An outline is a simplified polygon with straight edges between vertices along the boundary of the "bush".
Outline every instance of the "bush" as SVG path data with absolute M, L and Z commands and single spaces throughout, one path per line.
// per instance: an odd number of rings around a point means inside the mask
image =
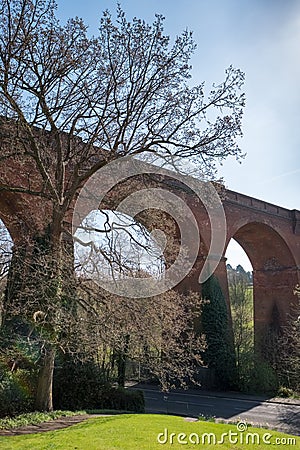
M 69 360 L 65 360 L 60 367 L 57 367 L 54 372 L 53 399 L 55 409 L 68 409 L 72 410 L 81 409 L 108 409 L 125 410 L 135 412 L 144 412 L 144 400 L 142 392 L 136 391 L 130 391 L 120 388 L 113 388 L 108 383 L 104 383 L 101 371 L 93 361 L 83 362 L 76 362 Z
M 269 363 L 261 359 L 256 358 L 254 362 L 254 367 L 250 376 L 249 391 L 251 392 L 260 393 L 273 394 L 277 392 L 278 386 L 278 381 L 276 373 Z
M 108 388 L 104 388 L 100 395 L 100 403 L 97 408 L 104 409 L 108 409 L 128 411 L 132 412 L 143 413 L 145 410 L 144 396 L 142 391 L 134 390 L 127 390 L 123 388 L 115 388 L 112 387 Z
M 33 390 L 30 371 L 19 369 L 14 372 L 10 372 L 2 369 L 0 376 L 0 417 L 13 416 L 21 413 L 28 412 L 33 410 L 34 396 L 34 392 Z
M 278 390 L 276 395 L 279 397 L 284 398 L 299 398 L 299 394 L 293 390 L 284 386 L 280 386 Z
M 68 358 L 60 361 L 54 371 L 53 388 L 53 399 L 54 409 L 67 409 L 74 410 L 84 408 L 98 408 L 99 398 L 99 393 L 103 388 L 103 382 L 100 371 L 94 362 L 88 361 L 84 363 L 80 362 L 75 362 Z
M 246 350 L 240 353 L 239 358 L 238 383 L 237 387 L 239 391 L 248 393 L 253 389 L 252 384 L 254 369 L 254 360 L 255 358 L 253 350 Z

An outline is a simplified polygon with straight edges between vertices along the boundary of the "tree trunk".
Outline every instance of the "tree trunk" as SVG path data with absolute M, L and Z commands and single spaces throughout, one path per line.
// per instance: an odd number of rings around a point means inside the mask
M 118 385 L 121 387 L 125 387 L 126 375 L 126 367 L 127 357 L 128 353 L 130 336 L 126 334 L 125 339 L 125 343 L 123 351 L 122 350 L 118 352 L 117 367 L 118 365 Z
M 117 378 L 119 387 L 123 387 L 125 386 L 126 368 L 126 355 L 122 352 L 121 351 L 118 355 L 118 362 L 117 360 L 118 368 L 118 376 Z
M 74 272 L 73 252 L 73 242 L 58 243 L 56 248 L 52 246 L 50 240 L 51 236 L 45 232 L 44 236 L 32 237 L 30 245 L 14 248 L 14 255 L 10 269 L 4 303 L 4 324 L 7 330 L 6 334 L 7 340 L 6 347 L 10 347 L 13 351 L 19 340 L 24 341 L 25 346 L 29 338 L 36 349 L 43 343 L 43 347 L 38 350 L 44 353 L 40 360 L 38 381 L 36 391 L 35 409 L 41 411 L 49 411 L 53 410 L 52 397 L 52 384 L 55 354 L 55 346 L 52 344 L 60 339 L 67 339 L 68 328 L 62 329 L 63 323 L 61 318 L 65 314 L 76 315 L 76 288 Z
M 53 411 L 52 387 L 53 381 L 54 364 L 55 356 L 55 349 L 49 347 L 44 355 L 39 373 L 38 380 L 35 403 L 35 410 L 40 411 Z

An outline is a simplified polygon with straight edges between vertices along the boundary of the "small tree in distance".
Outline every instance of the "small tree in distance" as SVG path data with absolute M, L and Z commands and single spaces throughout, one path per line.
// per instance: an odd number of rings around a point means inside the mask
M 249 387 L 254 360 L 254 337 L 253 314 L 253 299 L 252 286 L 248 284 L 251 280 L 248 273 L 243 270 L 242 266 L 237 266 L 236 271 L 230 267 L 227 267 L 228 273 L 228 280 L 229 294 L 232 317 L 232 323 L 238 375 L 239 388 L 243 390 Z
M 235 139 L 241 135 L 241 118 L 244 105 L 244 95 L 239 92 L 245 77 L 240 70 L 229 67 L 226 71 L 224 81 L 214 86 L 206 96 L 203 84 L 192 87 L 188 85 L 191 69 L 189 62 L 195 46 L 191 33 L 186 31 L 176 38 L 173 46 L 163 31 L 163 16 L 157 15 L 152 26 L 136 18 L 129 22 L 119 6 L 115 23 L 108 11 L 103 13 L 98 36 L 88 38 L 86 26 L 80 18 L 69 19 L 65 25 L 60 24 L 55 14 L 57 6 L 53 0 L 0 0 L 0 98 L 1 160 L 0 187 L 2 195 L 13 194 L 25 205 L 35 201 L 41 205 L 41 223 L 26 236 L 23 249 L 15 249 L 9 282 L 12 286 L 4 303 L 6 325 L 16 316 L 14 307 L 22 309 L 19 328 L 25 335 L 33 329 L 39 334 L 37 316 L 43 323 L 47 321 L 47 332 L 42 335 L 43 344 L 40 356 L 40 373 L 36 398 L 36 409 L 52 410 L 52 377 L 55 354 L 64 333 L 58 331 L 63 324 L 63 311 L 70 313 L 77 308 L 65 306 L 71 291 L 63 292 L 72 282 L 72 267 L 69 274 L 70 282 L 66 278 L 66 263 L 71 268 L 70 247 L 66 248 L 64 241 L 70 230 L 66 217 L 83 183 L 99 169 L 114 160 L 125 156 L 140 157 L 154 157 L 169 164 L 173 161 L 193 160 L 201 171 L 213 175 L 216 161 L 231 155 L 239 157 L 240 152 Z M 12 185 L 4 169 L 8 166 L 15 167 L 19 176 L 19 184 Z M 43 280 L 51 280 L 48 289 L 41 288 L 40 275 L 43 271 Z M 39 300 L 39 309 L 26 308 L 34 298 Z M 36 175 L 32 181 L 32 169 Z M 27 300 L 24 291 L 30 294 Z

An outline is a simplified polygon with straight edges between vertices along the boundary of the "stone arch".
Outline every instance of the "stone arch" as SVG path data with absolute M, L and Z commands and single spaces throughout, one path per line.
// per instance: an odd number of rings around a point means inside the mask
M 296 262 L 292 252 L 288 244 L 282 235 L 269 224 L 254 222 L 249 222 L 239 227 L 229 239 L 234 238 L 241 246 L 248 256 L 253 268 L 253 290 L 254 312 L 254 327 L 256 343 L 261 339 L 270 328 L 274 328 L 278 330 L 285 322 L 291 307 L 295 302 L 294 289 L 298 281 L 297 268 Z
M 151 206 L 149 206 L 133 217 L 135 221 L 141 225 L 150 233 L 157 231 L 165 235 L 165 244 L 163 254 L 164 261 L 166 270 L 176 259 L 179 253 L 181 244 L 181 237 L 179 227 L 177 223 L 169 213 Z M 181 189 L 175 189 L 173 185 L 169 186 L 167 182 L 164 186 L 164 179 L 157 179 L 149 174 L 144 174 L 132 177 L 117 184 L 111 189 L 105 195 L 98 206 L 98 210 L 102 210 L 117 211 L 120 203 L 128 197 L 141 189 L 163 187 L 168 189 L 172 193 L 176 193 L 179 197 L 184 198 L 187 194 Z M 96 205 L 92 195 L 92 202 L 86 201 L 81 207 L 79 216 L 75 214 L 75 219 L 74 223 L 77 224 L 80 215 L 80 220 L 90 214 L 94 210 Z M 94 186 L 94 181 L 92 181 L 90 191 L 93 192 Z M 97 186 L 95 183 L 95 191 L 97 191 Z M 68 222 L 72 222 L 72 216 Z M 126 209 L 123 213 L 127 214 Z

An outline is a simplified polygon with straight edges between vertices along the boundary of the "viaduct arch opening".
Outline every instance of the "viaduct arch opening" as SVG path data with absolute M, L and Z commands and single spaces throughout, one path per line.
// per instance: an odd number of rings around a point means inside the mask
M 277 332 L 286 321 L 287 314 L 290 312 L 291 305 L 295 303 L 295 298 L 292 287 L 296 285 L 298 281 L 296 261 L 288 245 L 279 232 L 269 225 L 255 221 L 246 224 L 242 226 L 231 236 L 239 243 L 246 253 L 253 267 L 253 295 L 254 317 L 254 333 L 257 346 L 271 328 Z
M 106 277 L 113 279 L 121 278 L 127 275 L 148 275 L 157 278 L 163 275 L 165 267 L 165 259 L 163 253 L 166 242 L 163 241 L 162 236 L 156 228 L 151 232 L 144 223 L 118 211 L 105 209 L 107 210 L 93 210 L 87 215 L 75 234 L 75 263 L 84 274 L 86 276 Z

